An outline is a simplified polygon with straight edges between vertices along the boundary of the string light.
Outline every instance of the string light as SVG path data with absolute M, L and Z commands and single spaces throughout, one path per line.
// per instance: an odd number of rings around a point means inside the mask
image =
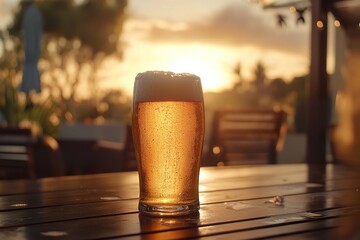
M 324 26 L 323 22 L 320 20 L 318 20 L 316 24 L 319 29 L 323 28 Z
M 335 28 L 336 27 L 340 27 L 341 25 L 339 20 L 335 20 L 334 23 Z

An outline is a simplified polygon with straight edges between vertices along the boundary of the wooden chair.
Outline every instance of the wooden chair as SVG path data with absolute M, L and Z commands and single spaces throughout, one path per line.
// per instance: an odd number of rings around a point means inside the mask
M 237 110 L 221 110 L 215 111 L 212 126 L 212 133 L 210 137 L 210 142 L 207 160 L 209 165 L 225 165 L 244 164 L 267 163 L 277 163 L 277 154 L 282 148 L 287 126 L 286 121 L 287 113 L 281 110 L 247 109 L 239 109 Z
M 29 178 L 35 178 L 34 156 L 34 152 L 35 138 L 33 137 L 30 129 L 8 128 L 0 128 L 0 179 L 6 179 Z

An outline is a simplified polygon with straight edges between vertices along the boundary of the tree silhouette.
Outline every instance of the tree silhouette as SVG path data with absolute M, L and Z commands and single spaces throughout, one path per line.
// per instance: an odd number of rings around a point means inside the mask
M 107 1 L 97 0 L 86 0 L 80 3 L 74 0 L 51 1 L 43 0 L 37 0 L 36 5 L 40 10 L 43 19 L 42 54 L 40 62 L 40 70 L 42 73 L 43 86 L 48 89 L 50 93 L 54 98 L 58 98 L 62 103 L 61 115 L 63 116 L 65 112 L 72 111 L 71 106 L 73 106 L 79 96 L 79 92 L 84 91 L 80 86 L 82 79 L 86 79 L 88 87 L 88 96 L 95 100 L 98 92 L 97 85 L 100 78 L 98 74 L 100 68 L 104 60 L 109 56 L 115 56 L 121 60 L 122 52 L 120 37 L 125 16 L 124 12 L 127 4 L 126 0 Z M 15 13 L 13 24 L 9 27 L 8 31 L 14 38 L 21 38 L 21 24 L 24 10 L 30 1 L 21 1 L 18 9 Z
M 269 87 L 270 94 L 273 100 L 279 102 L 280 102 L 284 101 L 289 94 L 289 88 L 287 83 L 281 78 L 275 78 L 270 82 Z
M 266 85 L 266 81 L 267 77 L 266 76 L 266 72 L 264 64 L 260 61 L 256 64 L 256 65 L 253 71 L 254 76 L 253 83 L 255 86 L 256 90 L 259 94 L 263 94 L 265 90 Z
M 235 82 L 233 86 L 233 90 L 235 90 L 237 92 L 241 92 L 243 89 L 244 80 L 242 76 L 241 68 L 241 64 L 240 62 L 236 64 L 234 68 L 233 66 L 233 73 L 235 76 Z

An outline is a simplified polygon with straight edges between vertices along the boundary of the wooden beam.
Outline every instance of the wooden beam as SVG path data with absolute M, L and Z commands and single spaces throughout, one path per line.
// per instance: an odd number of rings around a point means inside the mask
M 326 66 L 327 64 L 327 15 L 328 11 L 327 0 L 312 0 L 311 40 L 311 55 L 310 78 L 307 84 L 308 103 L 307 104 L 307 163 L 326 163 L 326 140 L 328 125 L 328 90 Z

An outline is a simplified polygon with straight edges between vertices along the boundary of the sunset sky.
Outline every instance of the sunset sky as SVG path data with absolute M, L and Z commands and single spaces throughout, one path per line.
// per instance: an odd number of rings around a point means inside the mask
M 121 88 L 131 96 L 134 79 L 137 73 L 149 70 L 162 70 L 180 72 L 190 72 L 201 76 L 204 91 L 218 91 L 231 87 L 234 82 L 234 77 L 232 70 L 237 63 L 241 63 L 242 73 L 245 78 L 250 78 L 252 70 L 259 61 L 263 62 L 270 78 L 281 77 L 288 81 L 293 77 L 307 72 L 309 65 L 309 24 L 301 25 L 295 25 L 296 15 L 287 9 L 277 10 L 263 10 L 262 7 L 249 0 L 181 0 L 129 0 L 125 24 L 122 38 L 124 53 L 124 59 L 120 62 L 116 60 L 108 60 L 101 74 L 103 78 L 102 86 L 108 88 Z M 0 25 L 4 25 L 9 16 L 11 7 L 15 6 L 17 1 L 7 0 L 0 0 L 0 10 L 1 18 Z M 277 27 L 276 16 L 279 11 L 287 16 L 287 27 L 283 28 Z M 310 17 L 307 12 L 306 19 L 310 22 Z
M 118 64 L 110 63 L 105 72 L 107 80 L 105 86 L 118 86 L 131 93 L 133 80 L 137 73 L 148 70 L 168 70 L 178 72 L 190 72 L 201 76 L 204 91 L 216 91 L 232 87 L 234 79 L 232 69 L 237 63 L 241 62 L 243 77 L 249 78 L 256 63 L 260 60 L 265 64 L 269 78 L 281 77 L 290 80 L 293 76 L 306 73 L 309 65 L 309 24 L 301 25 L 295 25 L 296 16 L 287 9 L 280 11 L 287 15 L 288 24 L 286 28 L 279 28 L 276 23 L 276 15 L 280 10 L 263 10 L 261 6 L 246 0 L 199 0 L 195 1 L 187 0 L 180 1 L 174 0 L 130 0 L 128 8 L 128 18 L 126 22 L 122 38 L 124 42 L 125 53 L 123 62 Z M 311 20 L 308 14 L 306 20 Z

